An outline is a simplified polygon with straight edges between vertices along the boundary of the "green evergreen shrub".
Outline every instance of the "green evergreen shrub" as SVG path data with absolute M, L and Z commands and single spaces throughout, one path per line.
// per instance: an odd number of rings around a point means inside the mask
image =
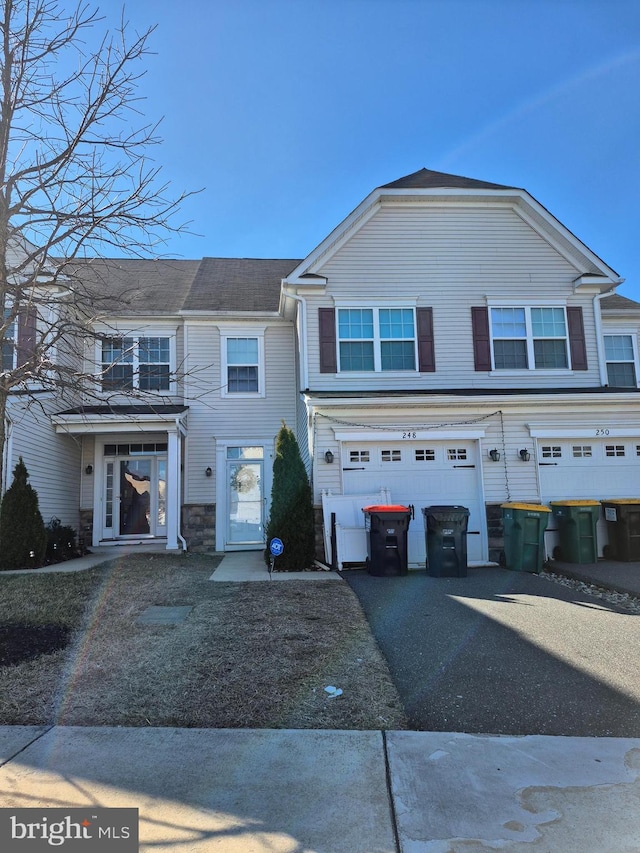
M 268 546 L 272 538 L 277 537 L 281 539 L 284 545 L 284 553 L 275 559 L 275 569 L 285 571 L 299 571 L 312 567 L 315 554 L 315 539 L 312 491 L 296 439 L 291 429 L 284 422 L 277 436 L 274 461 L 270 516 L 267 525 L 267 546 L 265 557 L 268 564 L 271 556 Z
M 46 526 L 47 539 L 46 554 L 46 563 L 53 564 L 71 559 L 78 556 L 78 548 L 76 542 L 76 532 L 73 527 L 61 524 L 60 518 L 52 517 Z
M 0 505 L 0 568 L 5 569 L 22 569 L 43 566 L 47 543 L 47 534 L 39 508 L 37 492 L 28 482 L 28 472 L 21 456 L 13 472 L 13 482 L 6 492 Z

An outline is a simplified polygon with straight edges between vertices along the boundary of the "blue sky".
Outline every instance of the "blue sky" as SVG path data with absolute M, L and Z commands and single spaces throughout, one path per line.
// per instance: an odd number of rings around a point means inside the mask
M 151 118 L 164 116 L 160 131 L 165 143 L 154 153 L 175 190 L 204 188 L 184 205 L 183 214 L 198 235 L 172 238 L 165 248 L 168 256 L 304 257 L 374 188 L 424 167 L 525 188 L 627 281 L 617 292 L 640 301 L 640 0 L 179 0 L 129 0 L 125 14 L 136 29 L 157 22 L 141 90 L 143 112 Z M 101 3 L 110 19 L 116 5 Z

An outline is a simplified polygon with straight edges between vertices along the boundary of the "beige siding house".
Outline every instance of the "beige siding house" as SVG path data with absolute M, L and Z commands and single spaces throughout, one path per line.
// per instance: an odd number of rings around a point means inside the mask
M 93 545 L 159 541 L 168 549 L 205 548 L 221 551 L 262 548 L 269 506 L 274 439 L 283 420 L 295 430 L 313 484 L 315 505 L 328 544 L 326 507 L 334 506 L 344 535 L 340 553 L 325 552 L 324 559 L 339 565 L 364 559 L 363 498 L 378 495 L 416 508 L 409 535 L 409 563 L 424 566 L 426 545 L 421 508 L 436 504 L 462 504 L 470 510 L 468 553 L 472 565 L 500 560 L 502 502 L 640 496 L 639 304 L 614 294 L 622 279 L 525 190 L 423 169 L 375 190 L 304 259 L 98 260 L 84 264 L 83 275 L 100 292 L 105 308 L 93 325 L 98 338 L 88 337 L 84 373 L 96 377 L 72 405 L 51 399 L 37 414 L 14 400 L 9 465 L 22 454 L 49 513 L 78 526 Z M 550 530 L 546 548 L 551 554 L 558 543 Z
M 315 498 L 388 492 L 392 501 L 416 507 L 409 531 L 409 564 L 424 565 L 426 548 L 421 508 L 439 504 L 462 504 L 470 509 L 468 551 L 471 564 L 499 559 L 501 547 L 501 503 L 514 500 L 538 503 L 556 499 L 620 497 L 637 494 L 640 470 L 640 410 L 638 406 L 637 305 L 610 295 L 623 280 L 524 190 L 423 170 L 375 190 L 283 281 L 283 305 L 305 330 L 299 337 L 299 362 L 306 367 L 299 386 L 305 402 Z M 614 320 L 619 327 L 614 338 L 606 332 Z M 622 361 L 612 366 L 614 349 Z M 556 546 L 551 530 L 547 548 Z

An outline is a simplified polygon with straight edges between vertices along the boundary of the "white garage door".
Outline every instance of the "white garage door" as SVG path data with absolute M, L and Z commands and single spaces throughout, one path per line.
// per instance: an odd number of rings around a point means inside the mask
M 538 439 L 538 458 L 541 498 L 542 503 L 566 499 L 595 499 L 640 497 L 640 438 L 620 438 Z M 602 516 L 597 525 L 597 535 L 600 556 L 608 540 L 606 524 Z M 547 539 L 547 551 L 551 555 L 558 540 L 551 534 Z
M 542 502 L 560 499 L 640 497 L 640 439 L 623 438 L 603 439 L 563 439 L 558 440 L 542 439 L 538 440 L 538 460 Z
M 468 562 L 473 563 L 483 561 L 485 525 L 476 441 L 454 439 L 449 441 L 345 442 L 342 447 L 343 488 L 345 494 L 362 494 L 375 492 L 382 488 L 390 489 L 392 503 L 415 506 L 415 517 L 410 523 L 408 537 L 408 561 L 411 566 L 425 565 L 426 548 L 422 508 L 434 505 L 462 505 L 470 510 L 467 541 Z

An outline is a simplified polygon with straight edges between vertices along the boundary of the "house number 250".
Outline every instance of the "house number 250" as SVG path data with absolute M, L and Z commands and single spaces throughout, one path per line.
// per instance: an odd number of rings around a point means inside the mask
M 596 437 L 603 436 L 607 436 L 610 434 L 610 430 L 607 428 L 603 428 L 601 429 L 596 429 L 595 433 Z
M 414 431 L 407 431 L 402 433 L 402 438 L 405 439 L 416 439 L 418 434 Z

